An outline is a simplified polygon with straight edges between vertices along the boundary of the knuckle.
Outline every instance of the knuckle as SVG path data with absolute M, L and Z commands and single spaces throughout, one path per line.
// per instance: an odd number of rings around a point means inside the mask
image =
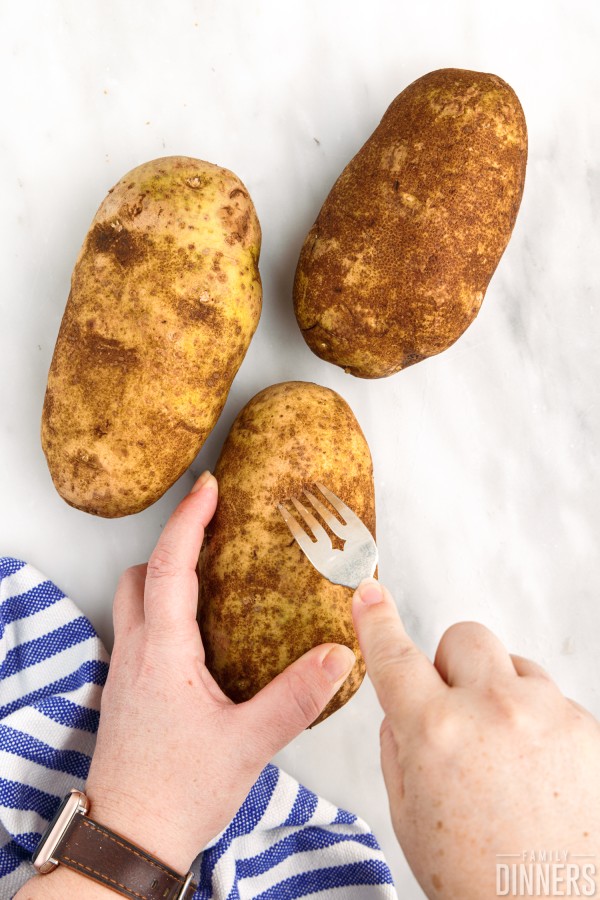
M 147 565 L 147 577 L 151 579 L 156 579 L 171 578 L 177 575 L 179 571 L 175 554 L 166 544 L 161 546 L 157 546 L 151 555 Z
M 457 741 L 461 739 L 459 719 L 451 709 L 432 703 L 425 706 L 421 715 L 420 727 L 422 742 L 425 746 L 447 753 L 451 753 Z
M 390 721 L 387 715 L 383 720 L 380 727 L 380 741 L 381 745 L 384 745 L 395 740 L 393 732 L 393 728 Z
M 315 684 L 309 679 L 297 672 L 291 671 L 288 676 L 287 687 L 287 704 L 288 708 L 285 714 L 304 727 L 310 725 L 320 714 L 324 705 L 317 693 Z
M 529 702 L 525 696 L 517 689 L 512 689 L 507 685 L 489 685 L 485 692 L 486 702 L 495 720 L 511 730 L 520 733 L 528 732 L 535 725 L 537 718 L 537 704 Z
M 375 646 L 372 651 L 370 668 L 372 677 L 376 678 L 399 670 L 418 656 L 419 652 L 415 645 L 408 643 L 395 642 L 391 643 L 386 641 Z

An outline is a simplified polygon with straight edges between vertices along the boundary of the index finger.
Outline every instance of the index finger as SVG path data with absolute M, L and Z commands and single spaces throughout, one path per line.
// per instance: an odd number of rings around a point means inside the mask
M 436 694 L 449 689 L 431 662 L 413 642 L 405 631 L 393 599 L 388 590 L 374 579 L 365 579 L 354 594 L 353 603 L 354 622 L 361 650 L 366 663 L 367 671 L 375 688 L 380 703 L 385 713 L 397 723 L 418 715 L 427 701 Z
M 198 598 L 198 583 L 196 568 L 206 526 L 210 521 L 216 508 L 218 493 L 217 481 L 210 472 L 205 472 L 198 480 L 190 493 L 179 504 L 167 522 L 148 562 L 144 598 L 144 612 L 147 625 L 160 631 L 174 627 L 185 621 L 195 621 Z

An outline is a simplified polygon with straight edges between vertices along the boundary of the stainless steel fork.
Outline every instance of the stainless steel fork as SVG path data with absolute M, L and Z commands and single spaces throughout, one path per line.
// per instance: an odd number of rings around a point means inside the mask
M 378 561 L 378 551 L 372 535 L 358 516 L 336 495 L 322 484 L 316 482 L 316 487 L 343 519 L 342 523 L 311 491 L 304 490 L 303 494 L 331 531 L 344 542 L 343 549 L 334 549 L 330 536 L 310 510 L 296 497 L 289 498 L 314 540 L 301 526 L 293 515 L 280 503 L 278 508 L 292 535 L 314 567 L 329 581 L 355 589 L 363 578 L 374 576 Z

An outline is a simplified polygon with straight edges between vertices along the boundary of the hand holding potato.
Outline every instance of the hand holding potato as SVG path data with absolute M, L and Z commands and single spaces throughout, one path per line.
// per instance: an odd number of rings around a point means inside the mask
M 542 668 L 529 660 L 509 655 L 499 640 L 483 626 L 472 623 L 456 624 L 443 635 L 433 665 L 406 635 L 390 593 L 375 582 L 365 581 L 354 596 L 354 620 L 369 673 L 385 713 L 381 734 L 382 763 L 395 831 L 411 867 L 428 897 L 485 900 L 496 897 L 496 854 L 519 854 L 524 850 L 567 851 L 600 859 L 600 724 L 590 714 L 564 696 Z
M 354 655 L 348 648 L 334 644 L 320 645 L 303 656 L 247 703 L 235 706 L 221 691 L 204 666 L 204 652 L 196 618 L 198 596 L 197 559 L 204 532 L 217 504 L 217 481 L 207 473 L 172 514 L 148 563 L 125 571 L 114 599 L 115 643 L 107 682 L 103 694 L 98 738 L 86 788 L 93 817 L 184 874 L 205 844 L 229 823 L 261 771 L 274 754 L 308 726 L 336 692 L 354 665 Z M 27 899 L 37 897 L 83 898 L 115 894 L 61 866 L 49 875 L 30 881 L 23 890 Z

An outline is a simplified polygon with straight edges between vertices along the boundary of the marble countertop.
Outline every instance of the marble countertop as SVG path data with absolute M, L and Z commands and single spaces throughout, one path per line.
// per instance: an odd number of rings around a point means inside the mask
M 25 558 L 58 583 L 89 616 L 110 648 L 112 596 L 120 570 L 147 558 L 167 517 L 202 469 L 213 466 L 229 426 L 242 405 L 263 386 L 287 379 L 314 380 L 339 392 L 350 403 L 370 443 L 375 467 L 381 578 L 391 587 L 411 635 L 430 655 L 449 624 L 471 618 L 489 625 L 513 651 L 536 659 L 550 670 L 564 691 L 600 715 L 600 562 L 594 541 L 600 532 L 599 436 L 600 227 L 599 6 L 595 1 L 493 4 L 335 0 L 211 2 L 28 1 L 4 6 L 0 34 L 1 114 L 0 471 L 0 554 Z M 191 469 L 158 503 L 137 516 L 110 522 L 67 507 L 52 486 L 38 436 L 46 377 L 76 255 L 100 200 L 121 175 L 142 161 L 172 153 L 199 157 L 233 169 L 248 186 L 262 223 L 264 308 L 260 325 L 217 426 Z M 510 82 L 521 99 L 529 126 L 530 154 L 524 198 L 514 233 L 475 322 L 451 349 L 386 380 L 357 380 L 312 355 L 299 334 L 291 305 L 291 286 L 300 245 L 333 181 L 371 132 L 391 100 L 417 76 L 445 65 L 494 72 Z M 368 820 L 388 855 L 402 899 L 423 897 L 394 840 L 379 764 L 378 734 L 381 712 L 367 682 L 354 699 L 327 722 L 301 736 L 277 761 L 311 788 Z

